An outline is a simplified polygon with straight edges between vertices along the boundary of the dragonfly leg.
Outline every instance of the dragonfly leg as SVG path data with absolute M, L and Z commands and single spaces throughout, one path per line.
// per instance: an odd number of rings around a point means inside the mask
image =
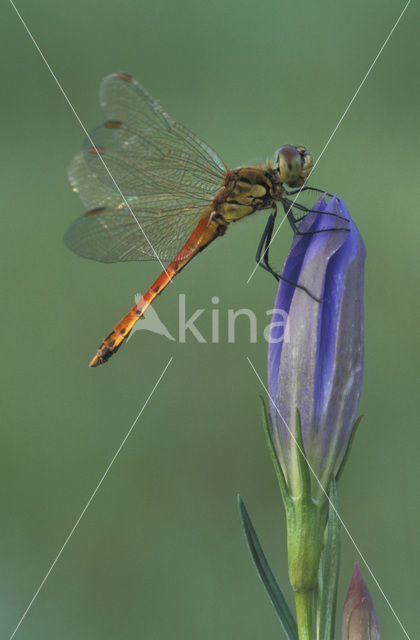
M 328 228 L 310 231 L 304 232 L 300 232 L 298 231 L 296 235 L 302 236 L 307 235 L 313 235 L 313 234 L 325 232 L 330 231 L 345 231 L 349 233 L 350 229 L 340 228 L 335 227 L 337 228 Z
M 295 220 L 294 215 L 292 209 L 292 207 L 296 205 L 296 203 L 291 203 L 293 202 L 287 199 L 283 201 L 283 206 L 285 214 L 294 234 L 298 234 L 298 228 L 296 224 L 297 221 Z M 305 212 L 308 213 L 309 211 Z
M 278 274 L 274 272 L 269 263 L 269 248 L 271 241 L 272 234 L 274 226 L 275 219 L 277 214 L 277 207 L 274 205 L 268 219 L 257 249 L 256 258 L 257 264 L 273 275 L 278 281 Z
M 277 213 L 277 207 L 274 206 L 268 220 L 258 246 L 256 257 L 257 264 L 275 277 L 276 281 L 281 280 L 304 291 L 313 299 L 318 302 L 321 302 L 322 300 L 313 295 L 305 286 L 295 283 L 279 274 L 273 269 L 269 263 L 269 248 L 271 241 L 274 224 Z
M 295 219 L 291 209 L 292 205 L 296 207 L 296 203 L 292 203 L 292 202 L 288 200 L 283 200 L 283 207 L 287 218 L 295 235 L 310 235 L 321 232 L 340 230 L 350 231 L 349 229 L 339 228 L 328 228 L 311 231 L 304 232 L 300 232 L 298 228 L 296 223 L 301 221 L 306 217 L 307 213 L 316 213 L 324 215 L 324 214 L 329 212 L 321 212 L 316 210 L 308 209 L 299 204 L 297 208 L 306 212 L 305 215 L 299 218 Z M 328 215 L 332 215 L 341 219 L 348 222 L 348 219 L 338 215 L 338 214 L 331 213 Z
M 302 191 L 309 191 L 307 190 L 314 191 L 320 193 L 322 193 L 330 197 L 334 197 L 332 193 L 327 192 L 324 190 L 309 186 L 304 186 L 304 187 L 296 189 L 295 190 L 286 192 L 288 196 L 289 195 L 292 195 L 300 193 Z
M 348 222 L 350 221 L 344 216 L 342 216 L 333 212 L 326 212 L 308 208 L 296 202 L 293 202 L 286 198 L 283 202 L 288 204 L 289 208 L 293 207 L 300 210 L 305 212 L 305 215 L 298 218 L 293 217 L 295 222 L 299 222 L 299 221 L 303 220 L 307 213 L 316 213 L 324 215 L 329 215 Z M 287 212 L 285 207 L 286 214 Z

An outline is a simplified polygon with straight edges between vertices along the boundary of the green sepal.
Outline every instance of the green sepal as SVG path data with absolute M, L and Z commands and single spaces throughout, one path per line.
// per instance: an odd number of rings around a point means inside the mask
M 298 640 L 298 634 L 296 622 L 277 581 L 270 567 L 260 544 L 244 503 L 240 495 L 238 495 L 238 505 L 242 524 L 249 550 L 258 574 L 267 592 L 276 612 L 282 626 L 284 632 L 288 640 Z
M 338 471 L 336 475 L 336 479 L 337 483 L 341 477 L 343 470 L 348 459 L 358 427 L 364 415 L 360 415 L 356 420 L 354 424 L 344 456 L 342 462 Z
M 294 439 L 292 437 L 293 444 L 296 448 L 297 458 L 298 473 L 302 486 L 301 497 L 305 500 L 309 501 L 311 498 L 311 474 L 305 453 L 301 425 L 300 414 L 298 409 L 296 409 L 296 431 Z
M 284 474 L 278 459 L 272 436 L 271 424 L 271 420 L 267 412 L 266 406 L 263 397 L 259 396 L 262 408 L 262 415 L 264 431 L 268 448 L 269 449 L 272 461 L 277 477 L 284 502 L 286 506 L 290 503 L 290 496 Z
M 337 484 L 335 478 L 332 477 L 329 488 L 329 507 L 328 520 L 325 533 L 325 542 L 320 570 L 320 577 L 323 576 L 318 582 L 317 618 L 318 624 L 318 636 L 319 640 L 333 640 L 334 636 L 336 606 L 337 602 L 337 595 L 339 568 L 340 552 L 340 533 L 339 520 L 337 510 L 338 503 L 337 490 Z

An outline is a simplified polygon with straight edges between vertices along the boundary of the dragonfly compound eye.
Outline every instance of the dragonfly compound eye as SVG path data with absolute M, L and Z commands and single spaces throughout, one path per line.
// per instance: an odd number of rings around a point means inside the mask
M 313 165 L 313 157 L 308 153 L 304 147 L 297 147 L 290 145 L 285 145 L 278 150 L 276 156 L 276 167 L 281 181 L 292 187 L 298 187 L 303 185 L 311 170 Z
M 302 164 L 301 175 L 302 183 L 296 186 L 302 186 L 309 176 L 313 168 L 313 158 L 311 154 L 306 151 L 303 147 L 301 152 L 300 150 Z

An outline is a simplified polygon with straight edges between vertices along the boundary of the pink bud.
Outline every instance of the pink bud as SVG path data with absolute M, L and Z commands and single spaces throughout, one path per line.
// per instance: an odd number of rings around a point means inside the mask
M 371 597 L 369 593 L 360 571 L 359 565 L 356 563 L 344 606 L 342 630 L 342 640 L 381 640 L 381 636 L 378 622 Z

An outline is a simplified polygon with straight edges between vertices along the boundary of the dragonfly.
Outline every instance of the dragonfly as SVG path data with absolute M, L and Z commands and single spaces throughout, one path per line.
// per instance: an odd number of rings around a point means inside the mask
M 68 172 L 71 185 L 88 210 L 69 227 L 64 237 L 66 245 L 79 256 L 107 263 L 156 259 L 169 263 L 154 283 L 102 342 L 90 364 L 91 368 L 103 364 L 118 350 L 151 303 L 189 262 L 217 238 L 224 235 L 230 225 L 260 210 L 271 210 L 257 250 L 257 262 L 278 279 L 282 278 L 269 264 L 269 251 L 278 203 L 282 205 L 294 233 L 299 234 L 298 222 L 311 210 L 289 199 L 291 195 L 305 190 L 324 191 L 305 185 L 314 164 L 311 154 L 302 146 L 284 145 L 276 152 L 274 167 L 268 160 L 265 167 L 240 167 L 230 171 L 216 153 L 203 141 L 173 118 L 143 86 L 127 73 L 114 73 L 103 79 L 99 91 L 100 103 L 107 119 L 86 138 L 83 151 L 76 155 L 70 164 Z M 292 207 L 302 211 L 301 217 L 295 218 Z M 314 297 L 302 284 L 290 283 L 304 290 Z

